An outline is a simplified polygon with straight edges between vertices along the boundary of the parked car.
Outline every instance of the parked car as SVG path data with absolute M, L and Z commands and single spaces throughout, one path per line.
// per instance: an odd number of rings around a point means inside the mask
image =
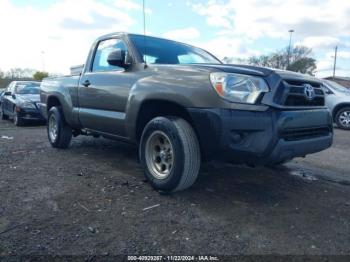
M 13 119 L 15 125 L 19 126 L 23 125 L 27 121 L 43 121 L 45 120 L 42 116 L 37 104 L 40 100 L 40 82 L 28 81 L 12 81 L 9 85 L 4 92 L 1 105 L 1 118 L 4 120 L 11 118 Z
M 338 127 L 343 129 L 350 130 L 350 89 L 347 88 L 333 81 L 325 80 L 324 83 L 324 87 L 326 95 L 326 104 L 332 113 L 333 118 Z
M 0 108 L 1 110 L 1 105 L 4 92 L 4 90 L 0 90 Z
M 179 191 L 190 187 L 196 180 L 202 160 L 216 160 L 253 165 L 268 165 L 277 164 L 293 158 L 321 151 L 331 146 L 333 137 L 332 118 L 324 103 L 324 94 L 320 80 L 300 74 L 251 66 L 225 65 L 207 51 L 181 43 L 159 38 L 123 33 L 117 33 L 101 37 L 93 45 L 82 71 L 78 71 L 79 67 L 75 68 L 75 74 L 64 77 L 45 79 L 41 86 L 41 110 L 48 119 L 47 126 L 48 137 L 52 146 L 58 148 L 67 148 L 73 135 L 92 135 L 121 140 L 138 145 L 140 158 L 146 177 L 154 188 L 164 191 Z

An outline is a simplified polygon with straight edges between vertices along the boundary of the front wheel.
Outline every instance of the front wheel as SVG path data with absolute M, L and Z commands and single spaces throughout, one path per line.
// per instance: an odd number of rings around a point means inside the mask
M 55 148 L 59 148 L 63 149 L 68 147 L 70 143 L 72 136 L 72 130 L 70 126 L 65 122 L 63 114 L 60 108 L 58 107 L 52 107 L 49 111 L 48 115 L 47 128 L 48 138 L 51 145 Z
M 341 109 L 337 112 L 335 119 L 338 127 L 342 129 L 350 130 L 350 107 L 346 107 Z
M 200 153 L 200 149 L 196 134 L 190 124 L 182 118 L 174 117 L 156 117 L 148 123 L 144 129 L 141 140 L 139 154 L 140 152 L 140 159 L 145 171 L 145 175 L 147 179 L 155 189 L 167 192 L 172 192 L 184 190 L 190 187 L 195 181 L 199 172 L 201 160 Z
M 23 126 L 24 124 L 24 120 L 18 116 L 18 111 L 17 113 L 16 109 L 14 109 L 13 120 L 14 124 L 17 126 Z
M 9 116 L 4 113 L 3 109 L 0 110 L 1 120 L 8 120 L 9 118 Z

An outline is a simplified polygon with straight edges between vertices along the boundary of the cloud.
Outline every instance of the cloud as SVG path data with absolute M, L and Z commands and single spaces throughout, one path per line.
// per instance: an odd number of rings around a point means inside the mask
M 59 24 L 62 28 L 70 30 L 70 29 L 79 30 L 86 30 L 103 29 L 109 24 L 117 24 L 122 23 L 128 21 L 128 23 L 132 24 L 133 23 L 131 19 L 126 15 L 125 14 L 121 14 L 121 16 L 114 17 L 106 16 L 100 13 L 95 12 L 97 11 L 93 11 L 90 13 L 91 17 L 91 21 L 88 22 L 80 20 L 76 18 L 73 18 L 69 17 L 62 20 L 60 24 Z
M 127 31 L 135 22 L 133 18 L 126 12 L 122 9 L 137 9 L 137 5 L 130 1 L 115 1 L 115 5 L 106 4 L 96 0 L 74 0 L 76 1 L 65 0 L 55 3 L 45 8 L 40 8 L 34 9 L 28 5 L 16 6 L 9 0 L 0 0 L 0 29 L 2 36 L 7 41 L 2 41 L 0 51 L 0 69 L 7 70 L 12 67 L 17 67 L 43 69 L 43 58 L 45 65 L 45 69 L 54 73 L 68 73 L 71 65 L 84 63 L 88 52 L 93 41 L 101 35 L 116 31 Z M 123 8 L 116 7 L 123 2 L 124 2 Z M 41 55 L 44 50 L 45 56 Z
M 114 4 L 118 9 L 122 9 L 128 11 L 141 11 L 143 7 L 142 5 L 134 2 L 135 1 L 129 0 L 115 0 Z M 149 15 L 153 13 L 152 9 L 146 7 L 145 9 L 145 13 Z
M 344 48 L 350 48 L 349 38 L 350 34 L 350 1 L 336 0 L 288 0 L 284 1 L 276 0 L 246 0 L 242 1 L 232 0 L 220 1 L 222 0 L 208 0 L 204 3 L 187 2 L 189 6 L 206 20 L 207 24 L 217 31 L 217 38 L 209 42 L 204 45 L 212 52 L 220 57 L 227 56 L 237 58 L 245 58 L 251 55 L 262 54 L 267 54 L 266 47 L 259 45 L 257 50 L 249 48 L 255 41 L 268 38 L 271 43 L 273 39 L 285 41 L 289 38 L 288 30 L 295 29 L 294 39 L 300 39 L 295 45 L 305 45 L 313 49 L 316 56 L 319 60 L 318 65 L 320 75 L 330 72 L 333 63 L 332 58 L 325 54 L 326 50 L 330 52 L 337 46 Z M 342 63 L 343 66 L 350 66 L 349 62 L 345 62 L 349 55 L 347 51 L 337 53 L 339 58 L 343 58 Z M 349 71 L 344 70 L 338 72 L 344 72 L 348 75 Z
M 189 28 L 178 29 L 171 31 L 169 31 L 163 34 L 164 37 L 170 39 L 178 41 L 182 41 L 186 42 L 187 40 L 191 40 L 196 39 L 200 37 L 200 33 L 196 28 L 192 27 L 187 27 Z
M 187 4 L 192 6 L 195 11 L 199 14 L 206 17 L 206 20 L 209 25 L 214 26 L 226 28 L 231 28 L 231 18 L 226 4 L 218 4 L 214 1 L 210 0 L 207 4 L 192 4 L 188 2 Z
M 340 58 L 346 59 L 350 59 L 350 52 L 348 51 L 341 51 L 337 53 L 337 57 Z
M 216 56 L 220 59 L 222 59 L 226 57 L 232 58 L 237 61 L 239 59 L 245 59 L 253 55 L 259 55 L 260 53 L 254 50 L 251 50 L 247 48 L 243 41 L 237 38 L 234 39 L 230 38 L 223 37 L 219 37 L 205 43 L 200 43 L 199 46 L 200 47 L 206 50 L 207 50 Z
M 141 5 L 129 0 L 115 0 L 114 5 L 115 3 L 115 7 L 127 10 L 141 10 L 142 8 L 142 6 Z
M 306 37 L 302 42 L 296 43 L 298 44 L 306 46 L 310 48 L 326 49 L 330 49 L 333 48 L 341 43 L 339 39 L 340 38 L 328 36 L 315 36 L 313 37 Z
M 323 77 L 328 76 L 333 74 L 334 60 L 334 52 L 327 52 L 324 57 L 324 58 L 318 61 L 317 64 L 317 76 L 319 77 Z M 340 76 L 348 76 L 349 74 L 349 70 L 345 64 L 345 68 L 344 66 L 344 62 L 343 64 L 342 61 L 350 59 L 350 51 L 339 51 L 337 54 L 337 61 L 336 74 Z
M 206 17 L 207 24 L 223 29 L 229 29 L 235 32 L 236 35 L 254 39 L 264 36 L 275 38 L 288 38 L 288 30 L 293 28 L 299 36 L 303 37 L 316 36 L 331 36 L 335 37 L 342 36 L 348 36 L 350 33 L 350 21 L 348 18 L 350 15 L 350 2 L 339 0 L 299 0 L 291 1 L 265 0 L 247 0 L 241 1 L 229 0 L 224 2 L 220 1 L 210 0 L 204 4 L 191 4 L 192 8 L 199 14 Z

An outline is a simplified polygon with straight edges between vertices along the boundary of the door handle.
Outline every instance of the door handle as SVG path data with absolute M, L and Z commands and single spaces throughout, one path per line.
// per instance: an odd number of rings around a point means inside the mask
M 87 87 L 91 85 L 90 81 L 89 80 L 85 80 L 87 81 L 84 81 L 83 86 Z

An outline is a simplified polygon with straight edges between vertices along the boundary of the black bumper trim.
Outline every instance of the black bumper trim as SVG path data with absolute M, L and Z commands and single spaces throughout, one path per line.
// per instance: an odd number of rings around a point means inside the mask
M 333 137 L 333 131 L 331 115 L 327 109 L 320 109 L 285 111 L 271 108 L 264 112 L 259 112 L 223 109 L 212 109 L 188 108 L 191 117 L 201 145 L 202 153 L 207 160 L 213 159 L 235 163 L 243 163 L 253 165 L 262 165 L 282 162 L 289 159 L 321 151 L 331 146 Z M 282 135 L 291 130 L 297 133 L 295 137 L 291 136 L 287 139 Z M 309 136 L 306 130 L 311 133 Z M 317 130 L 323 131 L 318 133 Z
M 31 121 L 44 121 L 45 119 L 42 115 L 39 109 L 23 108 L 18 112 L 18 117 L 24 120 Z

